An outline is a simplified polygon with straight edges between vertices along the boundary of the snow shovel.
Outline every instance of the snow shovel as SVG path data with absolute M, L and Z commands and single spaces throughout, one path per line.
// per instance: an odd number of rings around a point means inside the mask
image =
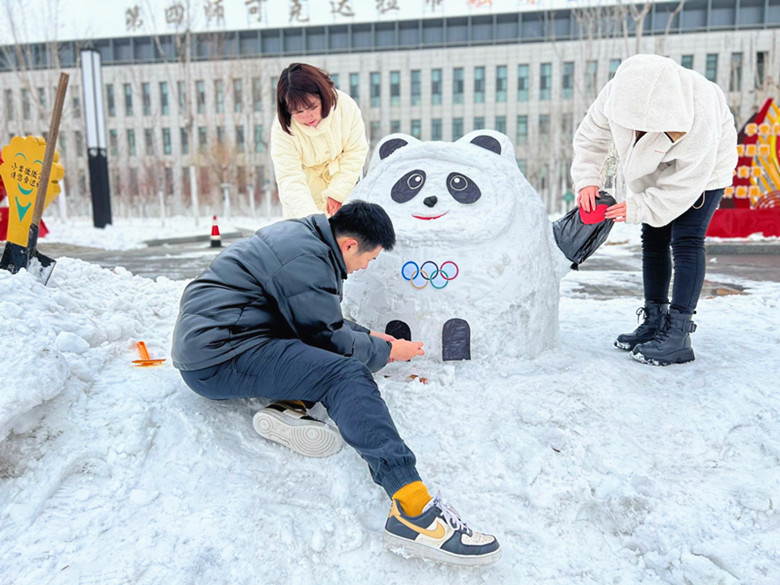
M 26 269 L 45 285 L 48 281 L 56 263 L 55 260 L 40 253 L 37 249 L 37 244 L 40 223 L 45 205 L 45 201 L 51 174 L 62 111 L 69 78 L 69 74 L 61 73 L 55 99 L 54 107 L 44 154 L 44 158 L 38 183 L 32 220 L 26 241 L 13 242 L 10 235 L 5 247 L 0 264 L 0 268 L 7 270 L 14 274 L 22 268 Z

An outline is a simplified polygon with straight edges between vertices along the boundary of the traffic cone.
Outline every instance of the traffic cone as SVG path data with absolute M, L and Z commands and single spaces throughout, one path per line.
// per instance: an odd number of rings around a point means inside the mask
M 217 223 L 217 217 L 215 214 L 213 217 L 213 222 L 211 234 L 210 239 L 210 246 L 213 248 L 217 247 L 221 247 L 221 238 L 219 230 Z

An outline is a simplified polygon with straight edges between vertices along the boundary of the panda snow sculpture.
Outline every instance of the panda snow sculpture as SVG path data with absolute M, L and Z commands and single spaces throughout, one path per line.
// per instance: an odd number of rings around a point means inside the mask
M 552 345 L 558 329 L 559 282 L 570 264 L 556 244 L 543 202 L 516 165 L 512 142 L 501 133 L 481 129 L 467 135 L 454 143 L 423 142 L 404 134 L 391 134 L 378 143 L 368 172 L 349 197 L 380 204 L 392 219 L 398 240 L 395 249 L 382 252 L 367 270 L 352 274 L 344 287 L 344 313 L 361 324 L 397 337 L 423 341 L 427 358 L 446 361 L 484 358 L 495 354 L 531 356 Z

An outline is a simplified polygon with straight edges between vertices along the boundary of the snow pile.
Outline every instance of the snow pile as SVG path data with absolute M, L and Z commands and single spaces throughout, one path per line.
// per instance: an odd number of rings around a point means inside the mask
M 570 273 L 562 282 L 560 332 L 554 348 L 529 358 L 440 363 L 423 360 L 389 366 L 376 377 L 401 433 L 418 456 L 420 472 L 427 483 L 442 490 L 473 527 L 497 534 L 505 556 L 492 568 L 465 570 L 397 557 L 383 548 L 380 536 L 389 504 L 382 490 L 371 483 L 364 462 L 349 448 L 326 460 L 306 459 L 256 436 L 250 419 L 264 401 L 207 402 L 187 389 L 169 361 L 159 368 L 134 369 L 135 341 L 145 340 L 153 357 L 168 357 L 170 335 L 184 282 L 145 279 L 62 258 L 45 289 L 23 273 L 13 276 L 0 271 L 2 382 L 0 464 L 0 582 L 18 585 L 49 583 L 170 584 L 213 583 L 319 584 L 329 582 L 384 584 L 431 583 L 689 585 L 776 585 L 780 580 L 780 527 L 777 511 L 780 488 L 780 364 L 780 284 L 741 281 L 748 293 L 702 300 L 693 341 L 698 359 L 690 365 L 665 368 L 645 367 L 610 346 L 614 334 L 632 327 L 636 299 L 593 300 L 579 292 L 582 283 L 607 285 L 636 275 L 606 271 Z
M 389 322 L 401 322 L 410 328 L 411 339 L 425 341 L 426 360 L 460 359 L 450 347 L 466 346 L 474 360 L 482 360 L 496 354 L 533 356 L 552 345 L 558 329 L 559 282 L 570 264 L 556 246 L 542 201 L 518 168 L 511 142 L 505 135 L 487 129 L 470 133 L 454 143 L 422 142 L 408 135 L 390 134 L 377 145 L 369 172 L 349 196 L 382 205 L 394 223 L 398 243 L 392 251 L 380 254 L 369 270 L 355 274 L 345 289 L 345 309 L 355 320 L 375 330 L 385 331 Z M 390 329 L 386 330 L 398 338 L 403 336 Z

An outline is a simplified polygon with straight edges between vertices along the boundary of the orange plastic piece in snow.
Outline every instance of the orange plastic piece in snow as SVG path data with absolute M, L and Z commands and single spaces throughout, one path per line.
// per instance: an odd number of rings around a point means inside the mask
M 160 365 L 167 360 L 163 359 L 151 359 L 146 346 L 145 342 L 139 341 L 137 345 L 139 351 L 142 359 L 136 360 L 132 360 L 136 367 L 151 367 Z

